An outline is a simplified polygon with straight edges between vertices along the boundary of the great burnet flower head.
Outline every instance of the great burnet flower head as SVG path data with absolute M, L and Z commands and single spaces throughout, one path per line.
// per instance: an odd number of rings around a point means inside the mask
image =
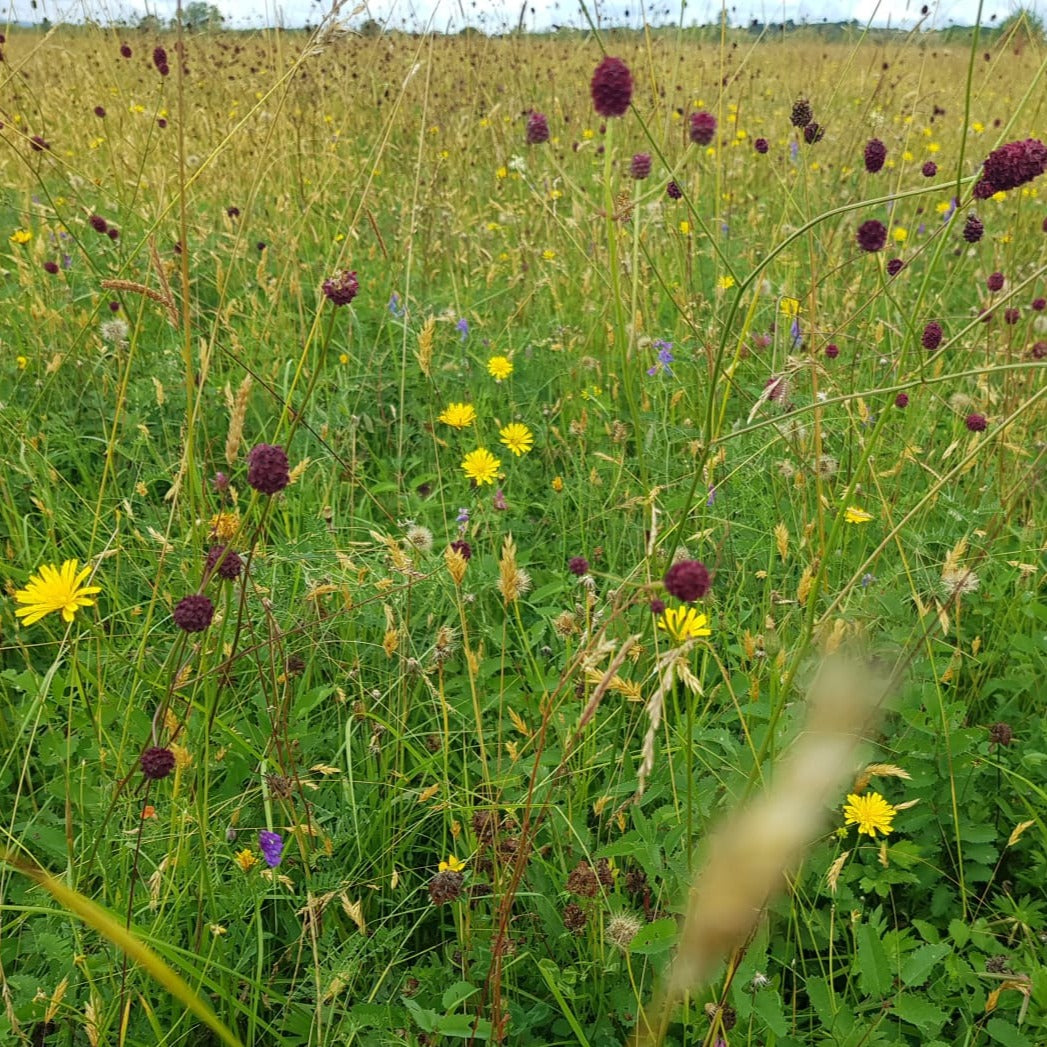
M 843 810 L 846 825 L 857 824 L 859 834 L 866 834 L 874 838 L 878 831 L 885 836 L 893 831 L 892 823 L 898 809 L 886 801 L 879 793 L 871 792 L 863 795 L 849 794 Z
M 188 633 L 202 632 L 211 624 L 214 614 L 214 607 L 210 598 L 202 594 L 193 594 L 183 597 L 175 606 L 172 613 L 174 622 L 179 628 Z
M 526 144 L 531 145 L 541 144 L 549 141 L 550 135 L 547 118 L 543 113 L 533 110 L 528 115 L 526 130 Z
M 975 190 L 975 196 L 990 195 L 995 192 L 1013 189 L 1029 182 L 1047 171 L 1047 146 L 1041 140 L 1029 138 L 1023 141 L 1011 142 L 991 152 L 984 162 L 981 180 Z
M 715 134 L 717 123 L 716 118 L 710 113 L 705 110 L 691 113 L 689 133 L 690 140 L 696 144 L 703 146 L 710 144 Z
M 972 244 L 978 242 L 982 239 L 984 232 L 984 226 L 980 219 L 972 212 L 967 214 L 962 234 L 965 241 Z
M 821 141 L 825 133 L 825 128 L 816 122 L 810 122 L 803 130 L 803 134 L 805 142 L 810 145 Z
M 358 293 L 359 289 L 359 283 L 355 271 L 346 270 L 324 281 L 322 288 L 325 297 L 337 306 L 343 306 L 351 303 Z
M 678 200 L 682 198 L 683 193 L 681 188 L 675 180 L 670 180 L 667 184 L 666 189 L 667 195 L 674 200 Z
M 810 103 L 806 98 L 802 98 L 793 103 L 790 118 L 792 125 L 798 128 L 803 128 L 810 124 L 813 119 L 813 111 Z
M 859 246 L 863 251 L 874 253 L 882 250 L 886 243 L 887 237 L 887 228 L 877 220 L 867 220 L 857 229 L 856 240 Z
M 1005 281 L 1003 273 L 998 271 L 993 273 L 987 278 L 986 285 L 988 290 L 992 292 L 997 292 L 1003 289 Z
M 259 444 L 254 446 L 248 454 L 248 484 L 261 493 L 271 495 L 283 490 L 290 483 L 289 460 L 283 448 L 277 445 Z
M 928 160 L 922 165 L 921 172 L 925 178 L 930 178 L 936 176 L 937 172 L 937 166 L 935 162 Z
M 83 584 L 91 572 L 90 566 L 79 567 L 77 559 L 63 561 L 62 566 L 44 565 L 29 580 L 25 587 L 15 592 L 14 597 L 17 603 L 25 605 L 16 609 L 15 614 L 22 619 L 24 625 L 31 625 L 54 612 L 59 612 L 66 623 L 72 622 L 77 611 L 81 608 L 95 605 L 92 595 L 101 591 L 101 587 Z
M 704 596 L 710 587 L 710 577 L 708 569 L 702 562 L 694 560 L 684 560 L 671 565 L 664 578 L 664 584 L 667 592 L 686 603 L 690 603 Z
M 987 420 L 985 416 L 979 413 L 972 413 L 966 416 L 965 422 L 966 428 L 972 432 L 983 432 L 987 427 Z
M 243 568 L 243 561 L 237 551 L 222 545 L 211 546 L 208 552 L 205 563 L 205 574 L 209 576 L 217 570 L 218 577 L 231 581 L 238 578 Z
M 632 76 L 625 62 L 617 57 L 607 56 L 598 64 L 591 79 L 590 90 L 595 110 L 600 115 L 606 117 L 619 117 L 626 113 L 630 104 L 633 86 Z
M 864 154 L 864 161 L 867 172 L 876 173 L 882 169 L 885 161 L 887 152 L 886 147 L 881 140 L 874 138 L 869 140 L 865 147 Z
M 650 154 L 644 153 L 636 153 L 632 158 L 630 162 L 629 174 L 633 179 L 638 180 L 646 179 L 650 175 L 652 166 L 652 160 Z
M 767 139 L 762 137 L 757 137 L 754 142 L 754 148 L 756 152 L 762 155 L 769 153 L 769 143 Z
M 140 758 L 140 764 L 144 777 L 153 780 L 160 780 L 170 775 L 175 766 L 176 760 L 175 754 L 169 748 L 159 747 L 150 747 L 143 752 Z
M 921 337 L 921 343 L 925 349 L 932 351 L 938 348 L 942 341 L 943 337 L 943 330 L 941 324 L 936 321 L 931 321 L 926 324 Z

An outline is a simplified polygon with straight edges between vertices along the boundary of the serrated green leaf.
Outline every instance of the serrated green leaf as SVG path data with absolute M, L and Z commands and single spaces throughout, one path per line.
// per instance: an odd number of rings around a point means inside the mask
M 900 977 L 903 984 L 908 988 L 914 988 L 924 984 L 933 967 L 937 964 L 950 952 L 950 946 L 943 944 L 922 946 L 905 958 L 901 968 Z
M 478 991 L 477 987 L 465 981 L 458 981 L 447 988 L 442 995 L 441 1003 L 444 1009 L 449 1011 L 455 1008 L 460 1003 Z
M 441 1017 L 437 1023 L 436 1032 L 442 1035 L 460 1038 L 471 1038 L 475 1036 L 478 1042 L 483 1043 L 489 1041 L 491 1030 L 490 1021 L 467 1014 L 457 1013 Z
M 991 1038 L 1005 1047 L 1033 1047 L 1032 1041 L 1011 1024 L 1000 1018 L 993 1018 L 986 1024 L 986 1030 Z
M 901 993 L 894 1000 L 893 1011 L 897 1016 L 920 1029 L 925 1035 L 934 1035 L 938 1033 L 948 1018 L 947 1013 L 921 996 L 909 993 Z
M 646 925 L 639 930 L 630 944 L 630 952 L 645 955 L 656 955 L 671 949 L 677 937 L 677 925 L 675 920 L 668 918 L 658 920 Z
M 957 947 L 963 947 L 969 939 L 969 928 L 960 920 L 955 918 L 949 921 L 949 933 Z
M 883 997 L 892 986 L 892 971 L 887 955 L 879 936 L 869 924 L 859 924 L 855 933 L 857 952 L 854 972 L 857 976 L 860 988 L 867 997 Z

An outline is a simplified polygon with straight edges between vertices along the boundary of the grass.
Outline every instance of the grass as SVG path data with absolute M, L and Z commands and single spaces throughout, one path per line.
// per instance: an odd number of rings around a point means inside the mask
M 634 73 L 631 111 L 602 121 L 588 93 L 602 43 L 594 37 L 346 36 L 335 32 L 175 35 L 65 28 L 8 33 L 4 54 L 0 528 L 5 554 L 0 643 L 0 985 L 4 1042 L 58 1044 L 625 1043 L 633 1033 L 679 1044 L 1032 1045 L 1045 1042 L 1043 712 L 1043 364 L 1047 257 L 1042 178 L 986 200 L 971 200 L 979 165 L 993 149 L 1045 127 L 1042 41 L 1016 47 L 911 34 L 846 43 L 663 31 L 602 38 Z M 827 662 L 842 655 L 891 699 L 835 773 L 821 764 L 804 711 Z M 773 871 L 741 924 L 698 964 L 690 884 L 730 854 Z M 72 559 L 90 566 L 95 604 L 21 625 L 15 597 L 43 566 Z M 665 572 L 679 560 L 702 560 L 713 581 L 695 605 L 709 635 L 680 635 Z M 876 792 L 896 810 L 889 834 L 871 837 L 844 823 L 845 796 Z M 290 483 L 271 495 L 248 484 L 248 451 L 262 443 L 287 449 Z M 197 593 L 213 601 L 214 619 L 197 633 L 179 629 L 174 607 Z M 745 800 L 770 816 L 766 847 L 741 813 L 717 847 L 713 829 Z M 234 547 L 244 564 L 233 581 L 204 574 L 209 548 Z M 826 136 L 808 145 L 789 112 L 807 97 Z M 461 463 L 482 448 L 499 461 L 488 483 L 471 484 Z M 690 112 L 714 114 L 718 132 L 707 148 L 688 143 Z M 337 307 L 321 285 L 353 269 L 359 294 Z M 151 747 L 173 754 L 172 774 L 146 778 L 140 756 Z M 883 251 L 860 251 L 855 232 L 872 219 L 887 229 Z M 533 433 L 533 448 L 515 455 L 500 434 L 514 422 Z M 530 110 L 547 114 L 551 141 L 525 145 Z M 862 152 L 872 136 L 888 147 L 884 170 L 868 174 Z M 260 831 L 280 833 L 284 850 L 272 868 L 258 845 Z M 458 428 L 439 419 L 451 404 L 472 404 L 476 419 Z M 769 857 L 792 809 L 797 849 Z M 630 179 L 629 158 L 651 153 L 651 177 Z M 978 243 L 960 235 L 969 213 L 985 224 Z M 922 345 L 930 321 L 945 332 L 937 349 Z M 688 956 L 703 976 L 682 984 Z

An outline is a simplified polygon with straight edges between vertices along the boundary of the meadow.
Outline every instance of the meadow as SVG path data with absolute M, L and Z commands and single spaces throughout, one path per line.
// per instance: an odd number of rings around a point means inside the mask
M 353 35 L 330 21 L 315 32 L 173 34 L 95 27 L 8 31 L 0 45 L 0 537 L 0 1043 L 30 1045 L 626 1044 L 906 1047 L 1047 1045 L 1044 416 L 1047 345 L 1047 44 L 1041 36 L 856 35 L 852 41 L 688 31 L 521 36 Z

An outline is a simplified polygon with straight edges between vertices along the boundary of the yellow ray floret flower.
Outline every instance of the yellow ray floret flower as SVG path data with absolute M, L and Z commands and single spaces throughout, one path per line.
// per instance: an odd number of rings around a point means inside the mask
M 463 403 L 451 403 L 438 417 L 439 421 L 458 429 L 463 429 L 473 424 L 477 417 L 475 409 L 471 404 Z
M 501 381 L 508 378 L 513 372 L 513 363 L 509 357 L 502 355 L 497 355 L 492 357 L 488 361 L 487 368 L 490 375 L 500 382 Z
M 658 627 L 668 633 L 673 640 L 680 643 L 693 639 L 710 636 L 712 631 L 707 625 L 708 621 L 707 616 L 698 612 L 695 608 L 691 607 L 670 608 L 665 609 L 657 622 Z
M 879 793 L 871 792 L 865 795 L 849 794 L 843 810 L 846 825 L 857 824 L 859 834 L 866 834 L 874 838 L 878 831 L 885 836 L 892 831 L 892 822 L 898 809 L 886 801 Z
M 31 231 L 24 229 L 17 229 L 10 235 L 9 240 L 12 244 L 19 245 L 24 245 L 31 241 L 33 235 Z
M 257 864 L 258 859 L 251 849 L 246 848 L 235 854 L 235 860 L 243 872 L 247 873 Z
M 845 509 L 844 516 L 845 523 L 854 524 L 862 524 L 867 523 L 874 519 L 873 515 L 866 511 L 856 506 L 849 506 Z
M 511 423 L 498 431 L 502 442 L 514 455 L 519 456 L 532 450 L 534 438 L 532 433 L 526 425 L 519 423 Z
M 459 860 L 455 855 L 449 855 L 446 861 L 439 861 L 438 872 L 460 872 L 464 871 L 466 867 L 465 863 Z
M 501 462 L 497 459 L 487 449 L 481 448 L 467 454 L 461 464 L 466 476 L 480 486 L 484 484 L 494 484 Z
M 26 605 L 15 610 L 15 615 L 23 619 L 24 625 L 31 625 L 53 612 L 60 612 L 65 623 L 72 622 L 76 612 L 81 608 L 95 605 L 95 601 L 89 597 L 101 591 L 101 587 L 82 584 L 91 573 L 90 565 L 80 568 L 76 558 L 64 562 L 60 568 L 53 565 L 43 565 L 37 574 L 31 576 L 26 587 L 14 593 L 16 602 Z

